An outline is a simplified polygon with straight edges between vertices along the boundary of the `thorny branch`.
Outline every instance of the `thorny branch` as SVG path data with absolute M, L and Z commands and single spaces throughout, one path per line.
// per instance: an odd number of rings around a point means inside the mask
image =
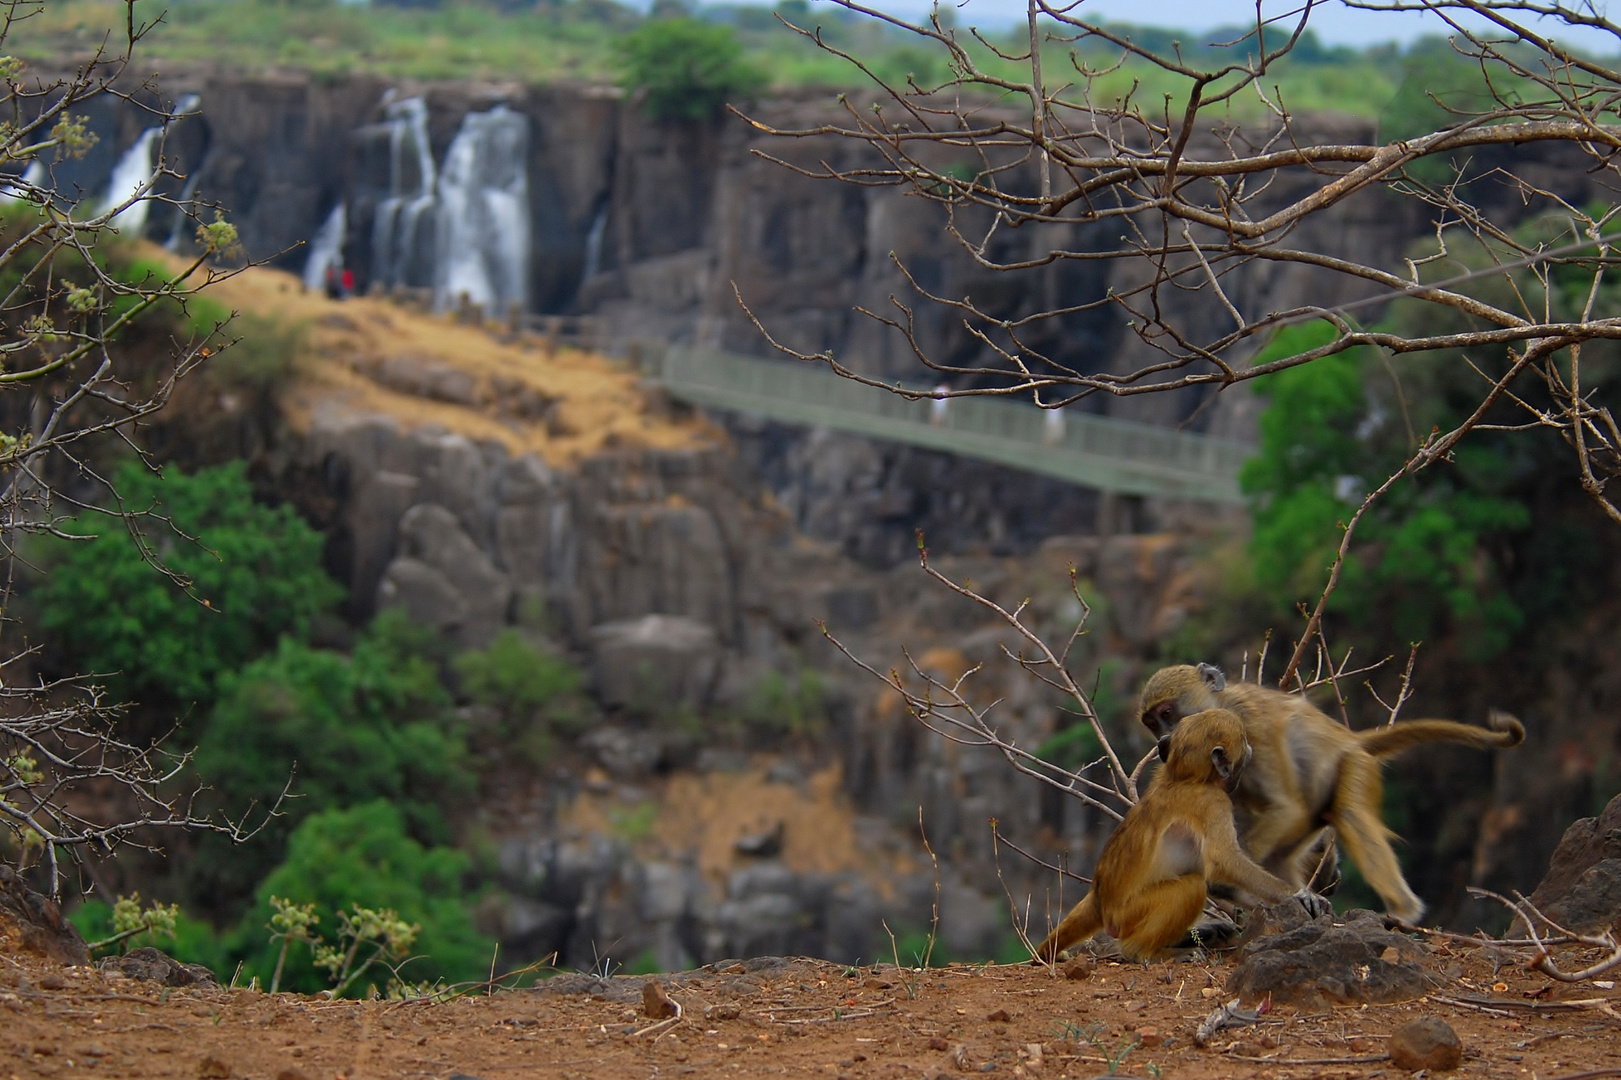
M 898 692 L 908 712 L 930 730 L 953 743 L 994 748 L 1017 771 L 1071 794 L 1118 821 L 1123 817 L 1123 808 L 1137 802 L 1137 786 L 1134 772 L 1128 773 L 1112 746 L 1088 694 L 1068 671 L 1067 660 L 1084 631 L 1090 609 L 1071 570 L 1071 590 L 1083 612 L 1061 649 L 1055 650 L 1030 626 L 1026 618 L 1029 598 L 1010 609 L 945 575 L 930 564 L 920 531 L 918 541 L 921 568 L 936 582 L 992 612 L 1014 632 L 1019 642 L 1018 652 L 1002 644 L 1002 652 L 1036 680 L 1060 692 L 1092 730 L 1103 754 L 1098 760 L 1073 771 L 1054 765 L 1000 732 L 992 717 L 998 702 L 978 706 L 969 696 L 970 680 L 980 669 L 976 666 L 953 677 L 942 676 L 925 668 L 907 653 L 908 674 L 894 668 L 884 674 L 853 653 L 822 624 L 818 624 L 824 635 L 848 659 Z M 1104 784 L 1085 774 L 1096 765 L 1106 766 L 1110 783 Z
M 207 223 L 194 205 L 160 193 L 181 188 L 183 179 L 164 158 L 169 130 L 182 114 L 160 100 L 155 87 L 122 81 L 134 49 L 155 24 L 137 21 L 134 2 L 126 2 L 123 41 L 105 42 L 70 75 L 52 81 L 29 77 L 21 60 L 0 56 L 0 106 L 9 120 L 0 127 L 0 400 L 8 426 L 23 417 L 21 430 L 0 430 L 0 632 L 11 631 L 6 614 L 25 537 L 41 535 L 84 541 L 62 527 L 69 517 L 89 512 L 120 519 L 157 573 L 168 573 L 148 546 L 143 522 L 173 525 L 148 507 L 129 507 L 93 463 L 93 449 L 117 441 L 150 465 L 136 437 L 144 422 L 169 404 L 179 383 L 222 347 L 219 323 L 176 342 L 166 364 L 134 356 L 118 342 L 132 323 L 160 303 L 176 305 L 185 316 L 194 291 L 236 271 L 219 267 L 219 256 L 233 254 L 236 232 L 221 216 Z M 246 840 L 278 813 L 286 795 L 231 819 L 198 809 L 200 791 L 187 780 L 191 754 L 128 738 L 121 729 L 122 707 L 109 701 L 90 676 L 43 681 L 28 673 L 34 651 L 23 643 L 0 655 L 0 836 L 13 841 L 7 854 L 24 866 L 39 865 L 53 898 L 62 886 L 62 859 L 103 855 L 126 843 L 151 849 L 162 829 L 207 830 Z M 131 192 L 86 197 L 55 174 L 59 163 L 84 154 L 96 140 L 83 109 L 99 97 L 112 97 L 145 114 L 158 132 L 152 177 Z M 178 238 L 188 220 L 198 226 L 192 257 L 137 280 L 116 271 L 108 249 L 135 239 L 118 235 L 142 215 L 123 216 L 141 203 L 170 209 Z M 34 0 L 0 0 L 0 46 L 15 24 L 41 10 Z
M 859 358 L 800 348 L 760 327 L 773 348 L 865 384 L 910 396 L 1028 395 L 1042 408 L 1181 390 L 1204 400 L 1237 384 L 1364 347 L 1396 372 L 1404 360 L 1448 350 L 1477 371 L 1500 370 L 1481 384 L 1478 408 L 1452 430 L 1433 433 L 1351 515 L 1321 596 L 1290 653 L 1281 681 L 1291 680 L 1313 646 L 1359 522 L 1393 485 L 1444 459 L 1474 430 L 1554 429 L 1568 445 L 1574 476 L 1604 513 L 1621 525 L 1612 483 L 1621 472 L 1621 426 L 1583 362 L 1583 345 L 1621 340 L 1621 313 L 1596 302 L 1615 259 L 1621 189 L 1621 69 L 1560 43 L 1570 28 L 1621 37 L 1621 27 L 1589 4 L 1549 0 L 1353 0 L 1352 8 L 1432 12 L 1449 27 L 1452 56 L 1474 81 L 1465 92 L 1430 90 L 1421 129 L 1398 137 L 1292 112 L 1277 74 L 1310 27 L 1316 4 L 1308 1 L 1275 18 L 1261 15 L 1237 40 L 1155 51 L 1123 29 L 1090 19 L 1085 5 L 1030 0 L 1026 23 L 1011 37 L 955 28 L 938 16 L 912 23 L 854 0 L 828 2 L 882 22 L 940 56 L 948 75 L 938 85 L 888 84 L 809 25 L 789 27 L 830 53 L 850 59 L 874 84 L 870 100 L 848 93 L 837 120 L 792 128 L 749 119 L 758 132 L 816 144 L 815 155 L 757 153 L 803 176 L 865 186 L 893 186 L 938 207 L 947 234 L 986 272 L 1094 265 L 1085 287 L 950 293 L 893 258 L 914 298 L 859 310 L 900 337 L 936 389 L 906 386 Z M 1316 220 L 1349 207 L 1433 224 L 1432 238 L 1391 265 L 1327 237 L 1356 230 Z M 1281 327 L 1311 321 L 1332 327 L 1332 340 L 1253 363 Z M 1079 353 L 1067 328 L 1080 317 L 1119 331 L 1107 355 Z M 1551 304 L 1555 274 L 1565 295 L 1583 278 L 1587 299 L 1574 314 Z M 917 305 L 939 306 L 961 335 L 947 342 Z M 1430 312 L 1427 320 L 1388 321 L 1396 302 Z M 1280 295 L 1255 286 L 1269 275 L 1305 283 Z M 1532 220 L 1556 223 L 1553 233 L 1520 228 Z M 1545 389 L 1540 404 L 1521 388 L 1534 380 Z M 1150 101 L 1144 85 L 1175 88 Z M 1549 161 L 1563 186 L 1548 188 Z

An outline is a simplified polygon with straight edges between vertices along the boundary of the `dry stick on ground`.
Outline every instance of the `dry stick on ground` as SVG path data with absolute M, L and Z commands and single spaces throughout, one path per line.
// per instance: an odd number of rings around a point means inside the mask
M 1598 935 L 1581 934 L 1562 926 L 1547 916 L 1526 897 L 1517 892 L 1513 900 L 1487 889 L 1470 887 L 1468 891 L 1473 895 L 1494 900 L 1509 908 L 1525 924 L 1528 936 L 1535 944 L 1537 951 L 1529 966 L 1557 981 L 1569 983 L 1580 982 L 1595 978 L 1621 966 L 1621 944 L 1609 929 Z M 1538 930 L 1539 926 L 1547 927 L 1571 943 L 1607 950 L 1608 956 L 1578 971 L 1566 972 L 1558 966 Z

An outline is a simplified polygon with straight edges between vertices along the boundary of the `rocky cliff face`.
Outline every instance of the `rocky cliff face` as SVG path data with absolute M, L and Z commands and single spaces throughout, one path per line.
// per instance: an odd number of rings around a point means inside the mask
M 729 448 L 608 451 L 568 471 L 436 428 L 411 428 L 389 417 L 329 411 L 282 447 L 280 487 L 332 534 L 332 567 L 351 587 L 355 614 L 394 604 L 466 645 L 485 643 L 503 626 L 544 626 L 589 663 L 605 718 L 577 747 L 583 766 L 533 778 L 534 787 L 502 797 L 499 874 L 507 896 L 485 914 L 513 950 L 591 964 L 594 950 L 671 965 L 770 950 L 854 958 L 882 951 L 880 919 L 917 931 L 939 902 L 943 948 L 956 955 L 993 955 L 1009 946 L 1003 886 L 1060 904 L 1058 881 L 994 850 L 988 818 L 999 818 L 1003 835 L 1088 864 L 1105 822 L 1010 770 L 997 756 L 932 737 L 824 640 L 815 619 L 882 669 L 901 662 L 903 647 L 945 675 L 985 662 L 984 694 L 1002 698 L 1008 731 L 1035 746 L 1068 724 L 1057 702 L 999 656 L 1008 632 L 988 612 L 926 581 L 914 565 L 878 569 L 804 535 Z M 1004 601 L 1034 594 L 1041 627 L 1055 633 L 1081 610 L 1067 594 L 1067 566 L 1074 564 L 1098 605 L 1086 666 L 1111 657 L 1105 695 L 1120 695 L 1192 600 L 1187 553 L 1161 536 L 1053 541 L 1026 560 L 970 557 L 943 564 Z M 729 716 L 754 716 L 762 686 L 817 670 L 825 700 L 817 730 L 698 743 L 679 717 L 704 714 L 711 732 Z M 698 812 L 690 805 L 734 784 L 754 785 L 734 809 L 665 839 L 617 829 L 611 822 L 656 805 L 655 821 Z M 916 848 L 919 826 L 942 859 L 941 885 Z M 696 772 L 710 778 L 684 795 L 674 779 Z M 830 865 L 812 852 L 845 851 Z M 761 759 L 749 747 L 778 747 Z
M 767 159 L 766 154 L 811 170 L 872 165 L 865 149 L 831 138 L 778 139 L 732 118 L 703 123 L 654 121 L 612 88 L 389 83 L 368 77 L 328 80 L 165 73 L 159 84 L 167 101 L 194 93 L 198 110 L 173 124 L 160 149 L 166 163 L 193 178 L 195 194 L 229 210 L 251 258 L 302 270 L 312 240 L 339 204 L 347 211 L 341 254 L 364 290 L 373 284 L 427 290 L 447 287 L 431 243 L 464 208 L 446 192 L 452 173 L 497 169 L 489 147 L 460 142 L 469 118 L 501 107 L 517 115 L 523 133 L 506 150 L 522 158 L 525 306 L 530 312 L 595 314 L 608 345 L 621 349 L 638 339 L 700 344 L 760 355 L 770 352 L 733 292 L 733 287 L 778 338 L 804 350 L 832 349 L 856 367 L 887 376 L 918 377 L 916 363 L 902 337 L 854 309 L 884 309 L 889 296 L 916 299 L 897 262 L 924 288 L 943 295 L 971 295 L 991 313 L 1008 316 L 1099 300 L 1130 271 L 1107 264 L 1066 261 L 1017 274 L 992 272 L 974 262 L 946 230 L 942 210 L 895 187 L 866 187 L 809 179 Z M 1306 225 L 1297 241 L 1391 264 L 1423 225 L 1371 196 Z M 1051 319 L 1028 344 L 1080 370 L 1117 370 L 1138 362 L 1140 348 L 1110 311 Z M 1225 286 L 1235 301 L 1261 311 L 1346 299 L 1310 271 L 1254 268 L 1237 269 Z M 132 106 L 107 106 L 92 120 L 101 137 L 94 155 L 61 177 L 95 192 L 150 121 Z M 943 308 L 917 302 L 917 334 L 931 354 L 952 362 L 969 361 L 980 347 Z M 760 103 L 759 119 L 778 128 L 805 128 L 837 119 L 837 101 L 810 95 Z M 1196 395 L 1095 402 L 1091 407 L 1159 422 L 1181 422 L 1201 403 Z M 1095 226 L 1076 227 L 1067 235 L 1010 233 L 999 256 L 1023 257 L 1057 242 L 1085 249 L 1111 243 Z M 1228 433 L 1244 433 L 1245 401 L 1199 413 L 1198 425 Z M 1367 138 L 1358 122 L 1323 120 L 1327 135 Z M 175 236 L 173 215 L 161 213 L 145 227 L 154 240 Z M 1212 326 L 1226 316 L 1211 303 Z M 451 159 L 458 145 L 472 157 Z
M 984 660 L 979 691 L 1023 746 L 1040 746 L 1073 720 L 1004 660 L 1005 626 L 923 577 L 910 562 L 913 528 L 923 525 L 948 569 L 1009 604 L 1031 596 L 1042 631 L 1061 635 L 1081 610 L 1066 589 L 1070 562 L 1098 604 L 1078 671 L 1100 671 L 1099 690 L 1124 746 L 1135 746 L 1129 698 L 1196 596 L 1189 534 L 1068 537 L 1096 529 L 1101 509 L 1093 495 L 1000 470 L 841 437 L 733 421 L 733 449 L 611 449 L 565 471 L 491 443 L 366 412 L 328 412 L 265 452 L 274 484 L 330 532 L 333 570 L 350 588 L 355 616 L 395 603 L 466 644 L 539 617 L 592 667 L 609 720 L 580 747 L 582 766 L 517 797 L 500 842 L 499 874 L 511 900 L 489 917 L 530 956 L 558 950 L 569 963 L 592 963 L 594 947 L 628 958 L 650 950 L 663 966 L 758 950 L 869 958 L 882 948 L 873 911 L 926 926 L 934 875 L 916 856 L 917 818 L 943 864 L 939 907 L 948 945 L 961 955 L 995 953 L 1006 930 L 1003 885 L 1041 917 L 1062 907 L 1053 878 L 994 851 L 986 818 L 998 817 L 1004 835 L 1087 866 L 1106 823 L 1016 774 L 989 751 L 956 745 L 926 731 L 832 649 L 813 624 L 817 618 L 882 672 L 908 662 L 951 676 Z M 199 74 L 165 86 L 199 95 L 202 110 L 177 122 L 163 151 L 197 176 L 197 194 L 229 208 L 251 256 L 302 268 L 301 249 L 342 202 L 352 223 L 342 253 L 366 283 L 388 245 L 426 243 L 423 170 L 442 167 L 468 116 L 504 104 L 527 119 L 528 308 L 598 315 L 610 345 L 648 337 L 758 352 L 756 331 L 734 302 L 732 281 L 772 330 L 801 348 L 835 348 L 876 372 L 911 374 L 899 342 L 850 309 L 905 290 L 891 250 L 931 289 L 992 299 L 1010 312 L 1097 296 L 1112 283 L 1097 270 L 1066 267 L 991 278 L 953 247 L 930 208 L 894 189 L 855 188 L 798 178 L 751 154 L 762 138 L 741 124 L 655 125 L 610 92 L 506 86 L 391 86 L 375 80 L 244 79 Z M 784 772 L 698 746 L 661 712 L 738 710 L 770 680 L 811 668 L 830 681 L 827 729 L 795 742 Z M 733 831 L 708 863 L 611 821 L 645 804 L 675 811 L 670 775 L 754 775 L 760 800 L 812 791 L 817 775 L 838 779 L 803 816 L 786 809 Z M 911 852 L 884 872 L 854 857 L 829 867 L 794 854 L 837 803 L 882 852 Z M 1317 224 L 1321 239 L 1395 256 L 1414 226 L 1370 199 Z M 1125 367 L 1133 346 L 1107 318 L 1076 317 L 1042 344 L 1078 367 Z M 1255 272 L 1231 282 L 1241 302 L 1274 308 L 1323 299 L 1310 275 Z M 95 118 L 107 154 L 81 163 L 87 191 L 142 134 L 136 114 L 111 110 Z M 1255 401 L 1235 394 L 1199 414 L 1215 431 L 1240 432 Z M 1200 405 L 1197 399 L 1151 396 L 1135 417 L 1176 423 Z M 768 121 L 797 127 L 828 105 L 787 100 L 762 106 Z M 848 165 L 850 148 L 795 143 L 770 150 L 807 163 L 826 153 Z M 407 293 L 435 289 L 433 266 L 395 260 Z M 955 347 L 945 321 L 920 327 L 942 356 Z M 1570 690 L 1570 715 L 1599 715 L 1605 702 Z M 155 214 L 146 229 L 159 240 L 177 231 Z M 594 825 L 579 809 L 593 798 L 606 803 Z M 420 96 L 420 114 L 395 106 Z M 388 230 L 373 228 L 388 203 Z

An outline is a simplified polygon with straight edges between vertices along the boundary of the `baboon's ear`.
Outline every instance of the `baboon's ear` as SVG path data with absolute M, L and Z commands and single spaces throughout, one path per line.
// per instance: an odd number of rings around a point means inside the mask
M 1206 663 L 1199 663 L 1197 667 L 1197 672 L 1213 693 L 1226 690 L 1226 679 L 1224 673 L 1217 666 Z
M 1167 735 L 1161 737 L 1156 743 L 1158 755 L 1162 763 L 1168 762 L 1170 747 L 1171 736 Z
M 1213 768 L 1223 781 L 1229 780 L 1233 772 L 1233 767 L 1223 746 L 1218 745 L 1211 749 L 1211 760 Z

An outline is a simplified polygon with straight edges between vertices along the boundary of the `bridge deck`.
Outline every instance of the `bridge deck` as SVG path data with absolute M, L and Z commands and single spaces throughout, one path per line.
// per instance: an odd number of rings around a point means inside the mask
M 711 351 L 671 347 L 653 367 L 653 376 L 672 397 L 700 406 L 754 414 L 781 421 L 821 426 L 972 457 L 1106 491 L 1222 502 L 1241 502 L 1238 471 L 1254 449 L 1236 441 L 1174 431 L 1163 427 L 1069 411 L 1050 411 L 1002 398 L 980 397 L 912 400 L 837 376 L 825 368 L 803 363 L 760 360 Z

